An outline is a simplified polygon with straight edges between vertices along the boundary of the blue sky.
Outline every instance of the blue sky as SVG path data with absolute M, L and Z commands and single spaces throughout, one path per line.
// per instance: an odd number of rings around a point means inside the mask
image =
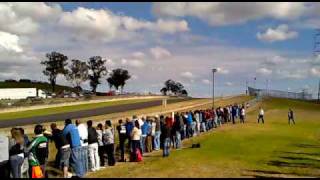
M 145 91 L 158 92 L 164 81 L 170 78 L 182 82 L 191 95 L 199 97 L 211 97 L 211 84 L 212 79 L 210 70 L 213 66 L 219 69 L 216 78 L 216 94 L 235 94 L 244 92 L 246 79 L 253 85 L 253 77 L 257 77 L 257 87 L 265 88 L 267 78 L 272 89 L 299 91 L 306 89 L 315 94 L 317 87 L 317 82 L 320 77 L 320 57 L 312 57 L 313 49 L 313 36 L 315 32 L 315 28 L 320 27 L 320 3 L 286 3 L 282 2 L 258 3 L 193 3 L 185 2 L 173 3 L 167 2 L 159 3 L 143 2 L 139 3 L 121 2 L 101 2 L 91 3 L 87 2 L 71 3 L 0 3 L 0 12 L 0 21 L 0 79 L 17 78 L 27 78 L 45 81 L 46 77 L 41 74 L 43 68 L 38 64 L 47 52 L 58 51 L 67 55 L 70 59 L 77 58 L 86 61 L 90 56 L 99 55 L 109 60 L 107 65 L 109 69 L 120 67 L 128 69 L 133 77 L 124 89 L 128 91 Z M 108 86 L 104 77 L 98 91 L 108 91 Z M 58 83 L 72 85 L 62 77 L 58 77 Z M 87 81 L 82 87 L 89 88 Z

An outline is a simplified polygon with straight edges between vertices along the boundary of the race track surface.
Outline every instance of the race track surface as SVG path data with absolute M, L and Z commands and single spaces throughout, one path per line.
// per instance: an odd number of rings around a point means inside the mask
M 20 126 L 32 124 L 43 123 L 61 121 L 63 121 L 68 118 L 72 119 L 89 117 L 108 114 L 122 112 L 147 108 L 162 105 L 162 100 L 156 100 L 154 101 L 144 102 L 128 104 L 105 107 L 93 109 L 85 110 L 70 112 L 54 114 L 51 115 L 39 116 L 24 118 L 1 120 L 0 121 L 0 128 L 3 128 L 16 126 Z M 190 100 L 192 99 L 168 99 L 167 104 L 175 103 Z

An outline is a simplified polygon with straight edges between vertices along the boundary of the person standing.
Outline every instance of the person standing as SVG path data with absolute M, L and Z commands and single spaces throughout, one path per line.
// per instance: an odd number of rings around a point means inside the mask
M 35 138 L 31 141 L 30 145 L 27 148 L 28 153 L 29 151 L 29 164 L 30 168 L 29 171 L 29 175 L 33 174 L 32 173 L 32 167 L 36 166 L 40 166 L 42 173 L 46 178 L 47 176 L 46 169 L 46 165 L 48 158 L 48 139 L 43 135 L 44 130 L 42 125 L 36 125 L 34 129 Z
M 176 149 L 180 149 L 181 147 L 181 135 L 180 131 L 181 132 L 183 128 L 183 124 L 181 124 L 181 122 L 183 123 L 183 121 L 181 121 L 181 117 L 182 118 L 179 114 L 178 112 L 176 116 L 175 115 L 176 119 L 174 122 L 173 129 L 174 129 L 175 137 L 175 143 L 176 143 L 175 145 Z
M 114 166 L 116 162 L 115 160 L 114 153 L 114 129 L 112 127 L 111 120 L 107 120 L 105 123 L 105 128 L 106 126 L 105 133 L 104 138 L 103 138 L 107 155 L 108 163 L 109 166 Z
M 147 121 L 146 121 L 148 125 L 147 135 L 146 142 L 146 152 L 152 152 L 152 126 L 150 117 L 147 117 Z
M 264 125 L 264 109 L 263 111 L 262 107 L 259 108 L 258 122 L 259 123 L 260 123 L 260 119 Z
M 170 152 L 169 153 L 170 145 L 171 129 L 169 124 L 166 122 L 164 125 L 162 133 L 164 138 L 163 153 L 163 157 L 168 157 Z
M 78 129 L 80 137 L 80 139 L 82 150 L 81 162 L 83 163 L 85 172 L 86 174 L 89 170 L 88 162 L 88 132 L 87 125 L 83 123 L 80 122 L 80 120 L 76 120 L 76 125 Z
M 134 118 L 133 116 L 133 120 L 130 120 L 128 117 L 126 120 L 126 132 L 128 140 L 128 147 L 131 153 L 132 151 L 133 153 L 132 146 L 132 142 L 131 133 L 134 127 L 134 121 L 135 123 Z
M 152 143 L 152 150 L 155 150 L 155 144 L 154 141 L 155 143 L 154 139 L 155 141 L 156 129 L 156 123 L 154 118 L 152 118 L 151 121 L 151 129 Z
M 157 115 L 155 118 L 155 124 L 156 124 L 155 128 L 155 132 L 154 145 L 156 151 L 160 150 L 160 142 L 161 128 L 159 116 Z
M 63 136 L 63 131 L 57 128 L 56 122 L 51 124 L 52 136 L 49 138 L 54 141 L 56 149 L 57 149 L 56 159 L 56 163 L 58 163 L 58 167 L 63 170 L 63 176 L 64 178 L 68 178 L 69 176 L 68 167 L 69 169 L 69 161 L 71 153 L 70 144 L 65 136 Z
M 10 146 L 9 154 L 9 158 L 11 169 L 11 174 L 13 178 L 21 178 L 21 169 L 24 159 L 24 138 L 19 129 L 15 128 L 14 127 L 11 131 L 11 135 L 12 137 L 9 142 L 9 148 Z
M 132 150 L 133 150 L 130 156 L 132 157 L 131 159 L 130 157 L 131 161 L 137 161 L 137 153 L 135 152 L 140 151 L 141 151 L 140 145 L 140 141 L 141 135 L 140 126 L 138 121 L 135 121 L 134 123 L 134 127 L 131 133 L 132 145 Z
M 98 144 L 99 148 L 98 146 L 98 152 L 100 160 L 100 168 L 104 168 L 105 164 L 105 150 L 103 142 L 103 137 L 104 133 L 103 126 L 100 122 L 97 126 L 97 131 L 96 129 L 97 133 Z
M 88 120 L 90 121 L 87 121 L 88 133 L 88 149 L 90 165 L 89 169 L 92 171 L 95 171 L 100 170 L 100 160 L 98 150 L 99 145 L 98 144 L 98 135 L 96 130 L 93 126 L 93 124 L 92 120 Z
M 240 123 L 244 123 L 246 111 L 245 113 L 245 108 L 243 105 L 242 108 L 239 110 L 241 111 L 240 118 Z
M 125 123 L 124 124 L 121 118 L 118 122 L 119 123 L 117 127 L 118 134 L 119 140 L 120 156 L 120 162 L 125 162 L 125 156 L 124 158 L 125 148 L 125 142 L 127 138 L 126 126 Z
M 145 119 L 146 118 L 142 117 L 142 122 L 143 122 L 141 126 L 140 126 L 142 134 L 141 137 L 140 146 L 142 150 L 141 154 L 142 153 L 143 155 L 146 151 L 146 141 L 148 128 L 148 124 Z
M 290 107 L 288 114 L 288 120 L 289 126 L 291 121 L 292 121 L 294 125 L 295 123 L 294 118 L 294 114 L 291 108 Z
M 83 164 L 81 160 L 82 152 L 79 132 L 77 127 L 73 124 L 71 119 L 66 119 L 65 122 L 65 126 L 63 130 L 63 134 L 66 139 L 70 142 L 71 150 L 71 165 L 77 177 L 83 177 L 85 174 L 85 172 Z

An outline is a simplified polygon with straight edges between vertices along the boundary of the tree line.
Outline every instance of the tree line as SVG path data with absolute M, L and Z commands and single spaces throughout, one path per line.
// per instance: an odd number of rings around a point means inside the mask
M 61 53 L 54 51 L 46 54 L 46 59 L 40 62 L 44 67 L 43 74 L 48 77 L 48 79 L 52 87 L 52 91 L 55 92 L 56 82 L 58 75 L 63 75 L 78 91 L 82 91 L 81 85 L 88 80 L 90 85 L 92 93 L 96 93 L 98 85 L 102 83 L 101 79 L 107 75 L 110 75 L 106 80 L 109 85 L 110 89 L 114 87 L 117 91 L 120 87 L 122 91 L 127 81 L 131 76 L 127 70 L 119 68 L 108 71 L 106 65 L 107 62 L 100 56 L 94 56 L 90 57 L 88 61 L 84 61 L 77 59 L 71 59 L 71 63 L 69 65 L 68 57 Z

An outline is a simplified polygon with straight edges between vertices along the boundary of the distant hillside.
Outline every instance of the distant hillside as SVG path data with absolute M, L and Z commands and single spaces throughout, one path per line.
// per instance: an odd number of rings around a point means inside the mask
M 52 88 L 50 84 L 49 83 L 41 82 L 0 82 L 0 88 L 35 88 L 50 91 L 51 93 L 52 89 Z M 77 91 L 73 88 L 68 86 L 56 85 L 55 89 L 55 93 L 58 93 L 63 91 L 64 90 L 74 92 L 76 92 Z

